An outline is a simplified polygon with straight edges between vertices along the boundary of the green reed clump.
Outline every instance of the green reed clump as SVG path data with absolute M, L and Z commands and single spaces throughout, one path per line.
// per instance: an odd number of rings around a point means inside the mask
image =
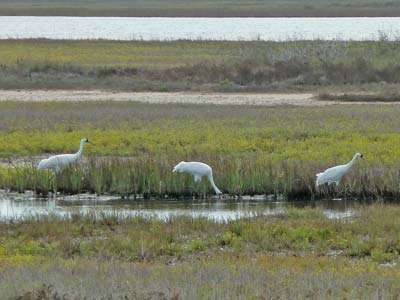
M 196 183 L 191 175 L 187 174 L 173 173 L 172 168 L 179 161 L 170 157 L 162 157 L 156 158 L 147 156 L 138 158 L 100 158 L 91 157 L 85 162 L 76 164 L 56 175 L 53 171 L 37 170 L 33 163 L 28 166 L 20 166 L 16 168 L 2 169 L 2 175 L 0 181 L 0 187 L 17 191 L 33 190 L 40 194 L 46 195 L 48 191 L 56 191 L 66 193 L 72 193 L 91 192 L 99 194 L 114 194 L 124 196 L 144 195 L 161 197 L 166 196 L 173 196 L 212 195 L 214 192 L 207 179 L 203 178 L 200 183 Z M 323 164 L 308 161 L 300 162 L 295 160 L 275 161 L 263 154 L 256 158 L 252 157 L 231 158 L 229 159 L 210 156 L 198 156 L 199 160 L 208 162 L 213 168 L 214 180 L 222 192 L 230 195 L 281 194 L 291 197 L 323 196 L 332 193 L 341 196 L 374 197 L 399 197 L 400 189 L 398 183 L 399 175 L 399 164 L 382 166 L 377 164 L 357 165 L 343 179 L 339 187 L 322 187 L 316 190 L 315 183 L 315 173 L 319 170 L 323 170 Z

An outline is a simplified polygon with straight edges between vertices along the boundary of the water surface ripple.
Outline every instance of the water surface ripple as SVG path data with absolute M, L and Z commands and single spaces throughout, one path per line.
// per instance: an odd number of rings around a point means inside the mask
M 74 214 L 99 216 L 106 215 L 115 215 L 121 218 L 135 216 L 141 216 L 147 218 L 157 218 L 164 220 L 179 216 L 189 216 L 195 218 L 201 217 L 218 221 L 227 221 L 247 217 L 275 215 L 284 213 L 287 207 L 319 207 L 327 217 L 333 219 L 338 219 L 350 217 L 354 214 L 355 201 L 345 200 L 338 201 L 332 200 L 308 201 L 283 201 L 269 200 L 265 197 L 246 197 L 239 199 L 232 199 L 216 200 L 215 198 L 198 200 L 189 199 L 165 200 L 122 200 L 116 197 L 88 195 L 70 196 L 65 197 L 59 196 L 55 199 L 44 200 L 35 198 L 32 194 L 0 193 L 0 220 L 4 221 L 11 220 L 21 220 L 26 218 L 52 215 L 62 217 L 69 217 Z
M 36 38 L 59 39 L 72 39 L 77 40 L 86 39 L 127 40 L 137 39 L 142 40 L 179 40 L 183 39 L 198 40 L 271 40 L 275 41 L 294 40 L 376 40 L 383 37 L 390 39 L 397 39 L 400 34 L 400 17 L 362 18 L 168 18 L 146 17 L 142 18 L 128 17 L 67 17 L 1 16 L 0 21 L 0 39 L 23 39 Z

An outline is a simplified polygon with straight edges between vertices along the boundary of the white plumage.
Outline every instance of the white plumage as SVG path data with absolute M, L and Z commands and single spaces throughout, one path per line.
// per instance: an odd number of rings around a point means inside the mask
M 221 192 L 215 184 L 213 179 L 212 168 L 208 165 L 204 163 L 200 162 L 185 162 L 183 161 L 179 163 L 174 167 L 173 172 L 186 173 L 188 173 L 194 176 L 194 178 L 195 182 L 200 181 L 203 176 L 207 176 L 214 190 L 217 195 L 221 194 Z
M 338 185 L 342 177 L 352 166 L 357 158 L 363 158 L 362 154 L 360 153 L 356 153 L 353 157 L 351 161 L 346 164 L 333 167 L 329 168 L 323 172 L 321 173 L 316 174 L 317 177 L 316 182 L 316 186 L 322 185 L 326 183 L 330 184 L 335 183 Z
M 52 156 L 46 159 L 44 159 L 39 162 L 38 169 L 52 169 L 57 173 L 61 172 L 62 170 L 70 164 L 76 161 L 81 157 L 83 149 L 83 145 L 86 143 L 90 143 L 88 139 L 87 138 L 83 138 L 80 143 L 80 147 L 77 153 L 73 154 L 63 154 Z

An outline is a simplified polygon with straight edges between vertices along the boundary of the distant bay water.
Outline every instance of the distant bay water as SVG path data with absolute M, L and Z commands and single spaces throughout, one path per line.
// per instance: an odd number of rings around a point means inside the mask
M 19 16 L 1 16 L 0 21 L 0 39 L 33 39 L 37 38 L 56 39 L 70 39 L 74 40 L 89 39 L 124 40 L 180 40 L 184 39 L 193 40 L 271 40 L 275 41 L 294 40 L 375 40 L 383 38 L 391 40 L 400 39 L 400 18 L 396 17 L 390 18 L 259 18 L 147 18 L 113 17 L 41 17 Z

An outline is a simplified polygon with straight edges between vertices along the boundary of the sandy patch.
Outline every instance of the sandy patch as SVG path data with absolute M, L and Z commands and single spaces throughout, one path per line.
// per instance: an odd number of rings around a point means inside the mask
M 192 104 L 238 105 L 258 105 L 267 106 L 286 105 L 309 106 L 317 106 L 334 104 L 334 101 L 326 101 L 322 102 L 315 99 L 312 94 L 307 93 L 301 94 L 247 94 L 239 93 L 235 94 L 215 93 L 166 93 L 144 92 L 137 93 L 121 92 L 93 91 L 77 91 L 55 90 L 46 91 L 42 90 L 26 90 L 16 91 L 0 90 L 0 101 L 14 100 L 17 101 L 108 101 L 127 101 L 147 103 L 169 103 Z
M 313 106 L 346 105 L 372 105 L 376 104 L 381 105 L 399 105 L 400 102 L 372 102 L 352 101 L 348 102 L 342 101 L 318 100 L 312 93 L 211 93 L 177 92 L 168 92 L 164 93 L 156 92 L 115 92 L 95 90 L 76 90 L 72 91 L 68 90 L 0 90 L 0 101 L 28 101 L 32 102 L 51 101 L 69 101 L 78 102 L 83 101 L 87 102 L 94 101 L 128 101 L 146 103 L 169 104 L 167 103 L 184 104 L 202 104 L 225 105 L 247 105 L 270 106 L 288 105 L 299 106 Z

